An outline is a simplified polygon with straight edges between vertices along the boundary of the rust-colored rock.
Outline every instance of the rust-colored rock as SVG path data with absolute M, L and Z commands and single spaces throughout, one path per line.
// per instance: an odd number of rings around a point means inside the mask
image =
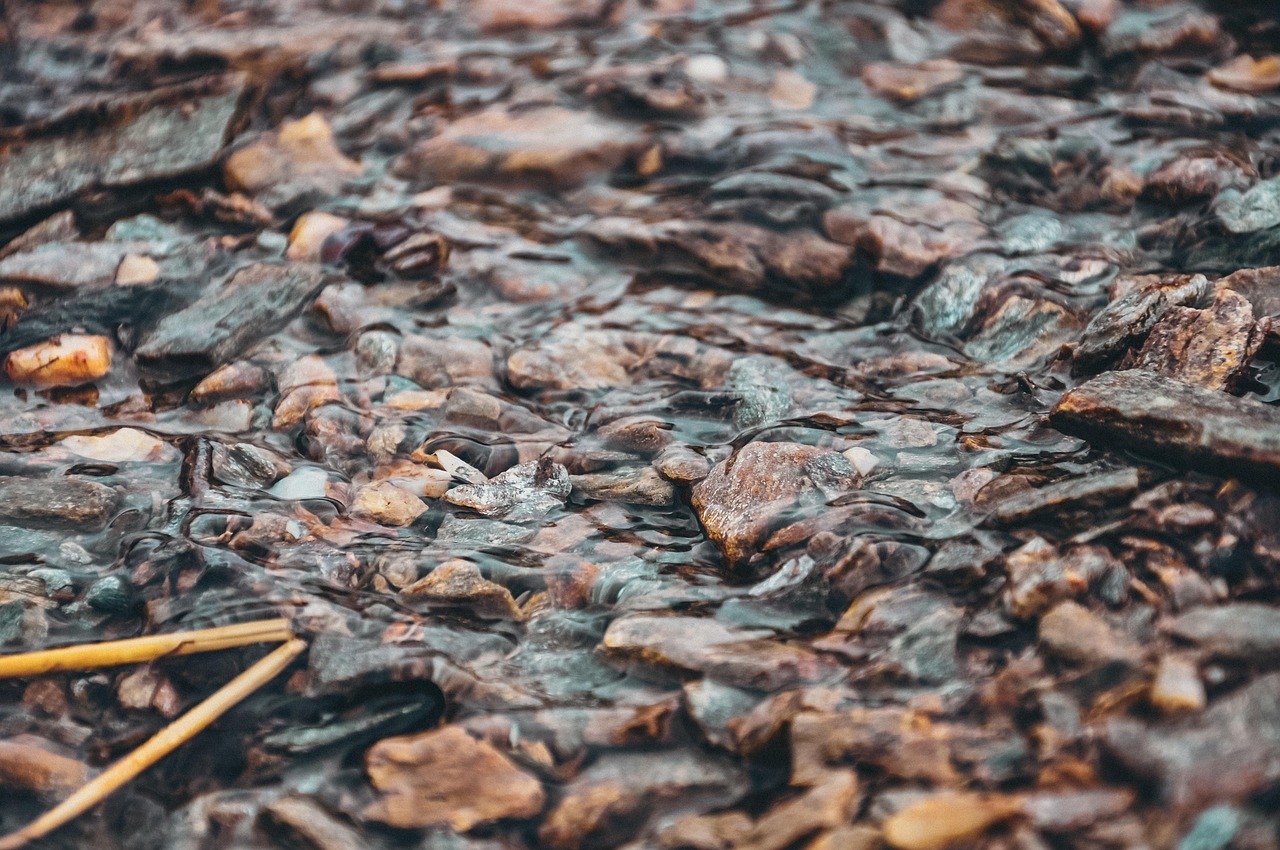
M 364 810 L 363 817 L 405 830 L 445 824 L 460 833 L 496 820 L 533 817 L 542 810 L 546 797 L 540 781 L 517 767 L 496 748 L 476 740 L 456 726 L 447 726 L 420 734 L 384 739 L 369 749 L 365 762 L 370 781 L 380 796 Z
M 896 850 L 942 850 L 977 838 L 994 826 L 1018 814 L 1021 806 L 1016 799 L 1005 796 L 950 792 L 943 792 L 912 804 L 889 818 L 884 825 L 884 840 Z
M 10 352 L 4 363 L 5 372 L 14 383 L 42 388 L 72 386 L 93 382 L 105 376 L 109 370 L 112 362 L 111 345 L 106 336 L 65 334 L 48 341 Z

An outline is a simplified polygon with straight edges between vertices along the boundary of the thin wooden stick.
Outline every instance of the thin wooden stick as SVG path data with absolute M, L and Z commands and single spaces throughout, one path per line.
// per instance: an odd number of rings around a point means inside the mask
M 195 707 L 26 827 L 0 840 L 0 850 L 16 850 L 31 841 L 45 836 L 69 822 L 97 804 L 165 756 L 203 730 L 231 708 L 282 672 L 308 646 L 303 640 L 293 639 L 266 656 Z
M 0 657 L 0 678 L 29 677 L 53 672 L 89 669 L 144 662 L 167 656 L 182 655 L 237 647 L 260 642 L 284 642 L 294 637 L 287 619 L 271 619 L 194 631 L 75 646 Z

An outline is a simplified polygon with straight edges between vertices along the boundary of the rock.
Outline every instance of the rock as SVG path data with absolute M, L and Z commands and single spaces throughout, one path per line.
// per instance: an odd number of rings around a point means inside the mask
M 1242 825 L 1243 818 L 1239 809 L 1229 806 L 1214 806 L 1201 813 L 1187 833 L 1178 843 L 1177 850 L 1223 850 L 1231 845 Z
M 511 593 L 506 587 L 484 579 L 478 567 L 467 560 L 453 559 L 438 566 L 427 575 L 402 590 L 400 596 L 410 603 L 423 603 L 434 606 L 464 608 L 482 617 L 522 619 L 522 614 Z
M 119 496 L 114 489 L 99 483 L 78 478 L 65 476 L 42 478 L 8 477 L 0 479 L 0 517 L 34 527 L 43 527 L 90 530 L 100 530 L 114 514 L 119 502 Z
M 633 615 L 614 620 L 605 632 L 601 646 L 607 656 L 652 671 L 664 672 L 680 677 L 693 673 L 700 673 L 720 683 L 736 687 L 770 690 L 802 683 L 814 683 L 830 679 L 838 673 L 838 666 L 826 658 L 800 646 L 769 640 L 771 631 L 728 626 L 709 618 L 673 616 Z
M 1195 608 L 1174 618 L 1166 629 L 1175 636 L 1191 642 L 1208 655 L 1227 659 L 1269 663 L 1280 658 L 1280 608 L 1258 603 L 1238 602 L 1218 606 Z
M 992 515 L 994 522 L 1003 525 L 1019 525 L 1047 515 L 1061 515 L 1068 511 L 1091 511 L 1103 506 L 1130 498 L 1135 495 L 1140 485 L 1139 475 L 1135 469 L 1119 469 L 1054 483 L 1038 488 L 1024 490 L 998 502 Z
M 1157 710 L 1166 715 L 1177 715 L 1194 713 L 1204 710 L 1207 700 L 1204 685 L 1195 664 L 1184 658 L 1173 655 L 1164 655 L 1159 660 L 1149 696 L 1150 701 Z
M 0 788 L 35 792 L 44 797 L 59 798 L 86 783 L 91 775 L 88 767 L 81 762 L 55 753 L 41 746 L 27 736 L 18 736 L 0 742 Z
M 385 739 L 372 746 L 365 757 L 366 772 L 380 796 L 364 810 L 362 817 L 402 829 L 415 829 L 444 824 L 460 832 L 501 819 L 534 817 L 542 810 L 546 795 L 539 780 L 516 767 L 506 756 L 486 743 L 478 741 L 454 725 L 418 734 Z
M 48 341 L 9 352 L 4 362 L 5 372 L 14 383 L 41 388 L 75 386 L 95 381 L 105 376 L 110 369 L 112 358 L 110 341 L 105 337 L 73 334 L 64 334 Z
M 1280 177 L 1259 182 L 1243 194 L 1223 195 L 1215 205 L 1218 219 L 1229 232 L 1236 234 L 1246 234 L 1275 227 L 1280 224 Z
M 861 799 L 857 777 L 853 771 L 836 771 L 821 783 L 807 790 L 800 796 L 776 806 L 759 818 L 743 840 L 733 846 L 738 850 L 785 850 L 812 834 L 848 823 L 856 813 Z
M 906 807 L 886 820 L 883 827 L 885 842 L 897 850 L 940 850 L 978 838 L 993 827 L 1017 815 L 1021 806 L 1014 797 L 955 792 L 943 792 L 925 798 Z
M 133 250 L 144 250 L 150 246 L 143 243 L 127 243 L 66 241 L 42 244 L 28 251 L 12 253 L 0 261 L 0 282 L 30 284 L 58 289 L 98 288 L 111 285 L 118 277 L 120 268 L 129 257 L 134 257 Z M 159 267 L 153 261 L 148 260 L 158 275 Z
M 465 484 L 449 490 L 443 498 L 450 503 L 475 510 L 483 515 L 518 522 L 540 519 L 564 503 L 572 489 L 566 468 L 546 458 L 538 461 L 531 461 L 511 468 L 485 483 Z
M 1237 382 L 1261 345 L 1269 322 L 1255 324 L 1253 310 L 1248 300 L 1230 290 L 1219 290 L 1212 304 L 1201 310 L 1176 306 L 1169 309 L 1153 328 L 1137 358 L 1135 366 L 1213 390 L 1227 390 Z
M 257 822 L 260 828 L 275 839 L 293 847 L 300 847 L 309 850 L 353 850 L 362 846 L 365 842 L 358 831 L 331 813 L 311 797 L 303 796 L 287 796 L 275 800 L 263 808 Z
M 1064 394 L 1049 416 L 1057 429 L 1109 446 L 1128 448 L 1164 461 L 1184 464 L 1215 475 L 1233 474 L 1267 483 L 1280 474 L 1280 411 L 1266 404 L 1198 387 L 1139 369 L 1104 374 Z
M 1158 167 L 1146 176 L 1141 193 L 1143 199 L 1175 207 L 1202 204 L 1215 198 L 1225 189 L 1246 189 L 1251 181 L 1238 162 L 1222 153 L 1192 151 L 1176 156 Z
M 157 368 L 210 370 L 234 359 L 259 339 L 284 327 L 322 286 L 325 277 L 317 266 L 297 263 L 286 266 L 261 263 L 242 268 L 221 286 L 214 286 L 189 307 L 163 317 L 135 352 L 143 365 Z
M 676 444 L 663 449 L 654 459 L 653 465 L 661 475 L 671 481 L 682 484 L 693 484 L 706 478 L 710 471 L 710 465 L 705 456 L 684 445 Z
M 984 322 L 981 328 L 968 340 L 963 349 L 965 355 L 980 362 L 993 364 L 1005 370 L 1033 368 L 1058 355 L 1062 347 L 1077 336 L 1081 328 L 1081 320 L 1070 310 L 1047 299 L 1033 299 L 1014 295 L 1007 298 Z
M 731 567 L 740 566 L 750 559 L 770 534 L 841 493 L 858 487 L 859 476 L 847 459 L 838 453 L 794 443 L 751 442 L 744 446 L 728 459 L 716 465 L 707 477 L 693 488 L 692 504 L 708 536 L 718 547 Z
M 209 404 L 228 399 L 251 397 L 264 391 L 270 386 L 270 377 L 266 370 L 256 365 L 242 361 L 219 367 L 202 379 L 191 391 L 191 399 L 201 404 Z
M 611 7 L 607 0 L 477 0 L 467 4 L 466 13 L 471 20 L 484 31 L 490 33 L 514 30 L 544 30 L 576 25 L 599 23 L 606 15 Z
M 278 131 L 231 154 L 224 163 L 224 178 L 231 189 L 244 192 L 270 207 L 279 207 L 312 196 L 337 194 L 345 181 L 360 174 L 362 170 L 361 164 L 346 157 L 335 145 L 332 130 L 320 113 L 312 113 L 304 118 L 284 123 Z
M 1235 802 L 1244 800 L 1280 781 L 1280 674 L 1272 673 L 1260 676 L 1238 690 L 1218 700 L 1205 711 L 1187 718 L 1152 724 L 1129 718 L 1117 718 L 1106 723 L 1102 740 L 1108 752 L 1129 771 L 1157 782 L 1164 802 L 1183 809 L 1214 802 Z
M 1139 649 L 1124 636 L 1117 633 L 1102 619 L 1074 601 L 1067 601 L 1058 604 L 1041 618 L 1039 625 L 1039 638 L 1042 646 L 1049 652 L 1074 664 L 1095 665 L 1115 660 L 1136 662 L 1140 655 Z
M 240 113 L 245 80 L 235 75 L 206 77 L 187 84 L 158 88 L 146 93 L 86 105 L 57 121 L 6 130 L 0 140 L 7 153 L 0 165 L 0 222 L 23 218 L 39 210 L 61 204 L 94 187 L 113 188 L 172 177 L 210 167 L 218 158 Z
M 133 286 L 150 283 L 156 280 L 161 270 L 160 266 L 155 260 L 148 256 L 130 253 L 125 255 L 121 260 L 115 271 L 115 284 L 121 286 Z
M 1043 791 L 1030 794 L 1022 802 L 1021 811 L 1031 825 L 1038 830 L 1053 833 L 1069 833 L 1089 828 L 1098 822 L 1108 820 L 1123 815 L 1131 809 L 1135 798 L 1134 793 L 1127 789 L 1100 788 L 1074 791 Z
M 607 472 L 569 476 L 573 490 L 584 498 L 654 506 L 669 506 L 675 504 L 675 491 L 671 483 L 659 475 L 658 471 L 651 466 L 624 468 Z
M 400 527 L 409 525 L 419 516 L 426 511 L 427 507 L 418 496 L 387 481 L 378 481 L 361 487 L 357 490 L 350 509 L 351 516 L 389 526 Z
M 320 259 L 321 247 L 326 239 L 350 225 L 349 219 L 323 212 L 311 211 L 299 217 L 290 233 L 286 257 L 291 260 L 316 261 Z
M 887 62 L 869 62 L 862 67 L 861 78 L 867 87 L 879 94 L 907 103 L 912 102 L 958 82 L 964 77 L 963 68 L 951 59 L 935 59 L 912 65 L 903 65 Z
M 557 850 L 577 850 L 589 847 L 616 846 L 633 834 L 648 821 L 659 818 L 669 811 L 700 805 L 704 810 L 733 803 L 748 790 L 747 776 L 740 767 L 729 760 L 683 750 L 634 753 L 607 753 L 584 770 L 565 788 L 564 798 L 546 816 L 538 835 L 541 842 Z
M 1073 353 L 1074 364 L 1080 370 L 1096 370 L 1122 355 L 1128 347 L 1141 341 L 1171 307 L 1192 305 L 1210 290 L 1210 282 L 1202 275 L 1195 275 L 1139 281 L 1123 295 L 1113 301 L 1090 321 Z
M 1063 551 L 1037 536 L 1021 547 L 1006 556 L 1006 566 L 1009 576 L 1006 592 L 1007 608 L 1012 615 L 1021 619 L 1034 619 L 1058 602 L 1081 594 L 1103 577 L 1113 563 L 1108 551 L 1102 547 L 1075 546 Z
M 1207 72 L 1206 77 L 1213 85 L 1226 89 L 1254 94 L 1260 94 L 1280 89 L 1280 55 L 1269 55 L 1258 59 L 1246 54 L 1242 54 Z
M 169 462 L 177 459 L 177 452 L 166 443 L 143 431 L 133 428 L 120 428 L 101 435 L 73 435 L 62 440 L 60 445 L 82 457 L 109 463 L 134 462 Z
M 451 122 L 439 134 L 418 144 L 395 162 L 393 172 L 399 177 L 429 184 L 467 180 L 551 186 L 573 186 L 596 174 L 612 170 L 644 145 L 644 138 L 633 127 L 588 113 L 550 106 L 518 112 L 495 107 Z

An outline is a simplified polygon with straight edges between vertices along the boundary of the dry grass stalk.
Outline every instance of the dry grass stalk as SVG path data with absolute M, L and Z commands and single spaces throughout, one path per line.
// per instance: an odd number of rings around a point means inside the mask
M 282 672 L 307 646 L 303 640 L 294 638 L 265 657 L 91 781 L 26 827 L 0 840 L 0 850 L 15 850 L 58 829 L 100 802 L 162 758 L 206 728 L 227 711 Z
M 83 670 L 151 661 L 161 657 L 183 655 L 232 648 L 262 642 L 284 642 L 294 637 L 288 620 L 282 618 L 186 632 L 75 646 L 0 657 L 0 678 L 31 677 L 54 672 Z

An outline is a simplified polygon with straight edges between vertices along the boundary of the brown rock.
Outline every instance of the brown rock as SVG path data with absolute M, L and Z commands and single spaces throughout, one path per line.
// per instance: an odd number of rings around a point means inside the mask
M 1255 323 L 1253 310 L 1248 300 L 1231 290 L 1219 290 L 1212 304 L 1201 310 L 1184 307 L 1171 307 L 1153 328 L 1137 358 L 1137 367 L 1214 390 L 1226 390 L 1237 381 L 1262 343 L 1269 321 Z
M 1160 658 L 1149 696 L 1151 704 L 1163 714 L 1172 715 L 1195 713 L 1204 709 L 1207 701 L 1205 688 L 1196 665 L 1187 658 L 1174 655 L 1165 655 Z
M 344 155 L 335 145 L 332 130 L 320 113 L 312 113 L 306 117 L 283 124 L 277 132 L 231 154 L 224 165 L 224 176 L 229 187 L 255 196 L 268 206 L 276 206 L 294 199 L 307 191 L 317 191 L 327 194 L 338 192 L 344 181 L 361 173 L 362 165 Z
M 1241 54 L 1222 65 L 1209 71 L 1206 76 L 1213 85 L 1226 89 L 1254 94 L 1260 94 L 1280 89 L 1280 55 L 1270 55 L 1257 59 L 1245 54 Z
M 290 233 L 286 257 L 292 260 L 318 260 L 324 240 L 351 224 L 349 219 L 323 212 L 311 211 L 299 217 Z
M 408 601 L 436 605 L 466 608 L 481 616 L 516 619 L 521 619 L 522 615 L 511 593 L 506 587 L 484 579 L 477 565 L 465 560 L 453 559 L 436 567 L 431 573 L 402 590 L 401 597 Z
M 752 442 L 743 447 L 728 459 L 715 466 L 707 477 L 693 488 L 692 504 L 708 536 L 719 548 L 730 566 L 738 566 L 749 560 L 769 535 L 803 512 L 804 507 L 815 509 L 837 494 L 858 487 L 859 476 L 847 459 L 838 453 L 794 443 Z
M 961 80 L 965 74 L 959 63 L 949 59 L 936 59 L 912 65 L 905 65 L 888 62 L 870 62 L 863 66 L 861 76 L 864 83 L 874 92 L 905 102 L 914 101 Z
M 366 756 L 366 772 L 380 796 L 364 810 L 363 817 L 403 829 L 447 825 L 461 833 L 481 824 L 508 818 L 528 818 L 538 814 L 545 803 L 545 793 L 538 780 L 516 767 L 508 758 L 488 744 L 476 740 L 456 726 L 447 726 L 419 734 L 385 739 L 372 746 Z
M 43 795 L 60 796 L 82 785 L 89 779 L 90 773 L 86 765 L 77 760 L 56 754 L 44 748 L 25 736 L 21 736 L 8 740 L 0 741 L 0 787 L 36 792 Z
M 1135 661 L 1140 654 L 1137 648 L 1123 636 L 1118 634 L 1102 619 L 1074 601 L 1066 601 L 1057 605 L 1042 617 L 1039 626 L 1039 639 L 1045 650 L 1070 662 L 1078 664 L 1097 664 L 1113 660 Z
M 357 491 L 350 510 L 351 516 L 391 526 L 400 527 L 409 525 L 420 515 L 427 510 L 427 506 L 415 494 L 388 481 L 382 480 L 363 486 Z
M 994 826 L 1018 814 L 1021 804 L 1014 798 L 998 795 L 952 792 L 943 792 L 911 804 L 884 822 L 884 839 L 890 846 L 899 850 L 940 850 L 977 838 Z
M 611 5 L 605 0 L 472 0 L 465 5 L 469 18 L 487 32 L 533 29 L 551 29 L 580 24 L 597 23 L 604 18 Z
M 853 771 L 836 771 L 819 784 L 792 800 L 777 805 L 759 819 L 747 837 L 736 847 L 740 850 L 784 850 L 816 832 L 847 824 L 856 812 L 861 799 L 857 777 Z
M 304 796 L 287 796 L 274 801 L 264 808 L 258 822 L 265 832 L 292 847 L 309 848 L 313 850 L 355 850 L 367 844 L 358 831 L 332 814 L 312 798 Z
M 0 517 L 36 526 L 47 527 L 79 527 L 83 529 L 100 529 L 113 515 L 119 503 L 119 496 L 114 489 L 99 483 L 69 476 L 34 478 L 9 476 L 0 478 Z
M 394 165 L 396 176 L 431 183 L 465 180 L 560 186 L 576 185 L 593 175 L 613 169 L 644 144 L 643 136 L 630 126 L 589 113 L 557 107 L 546 107 L 520 112 L 494 108 L 450 122 L 440 134 L 424 141 L 402 156 Z
M 106 375 L 110 368 L 112 360 L 110 341 L 103 336 L 64 334 L 50 340 L 10 352 L 4 362 L 5 371 L 13 383 L 43 388 L 79 385 L 95 381 Z

